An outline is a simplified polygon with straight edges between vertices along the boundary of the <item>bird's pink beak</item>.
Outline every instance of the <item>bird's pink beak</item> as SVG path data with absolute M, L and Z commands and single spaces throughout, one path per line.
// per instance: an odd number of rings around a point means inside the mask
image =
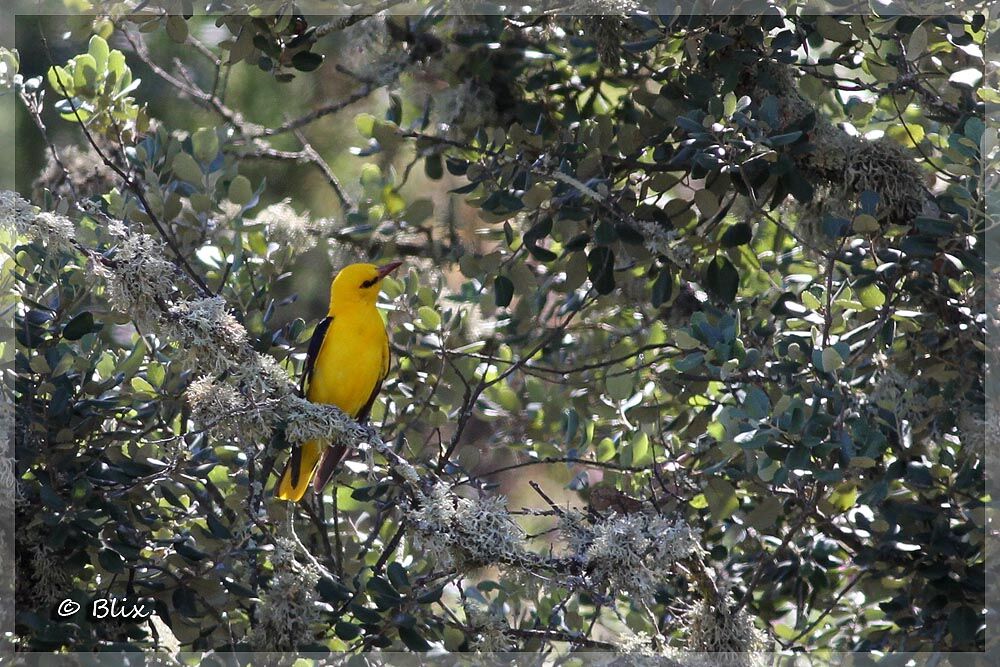
M 378 277 L 380 281 L 398 268 L 403 262 L 399 260 L 388 263 L 378 268 Z

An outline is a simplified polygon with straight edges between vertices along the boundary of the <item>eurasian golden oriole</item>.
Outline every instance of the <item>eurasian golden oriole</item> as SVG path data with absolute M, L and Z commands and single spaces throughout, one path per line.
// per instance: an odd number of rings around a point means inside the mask
M 390 355 L 387 332 L 376 304 L 382 280 L 402 263 L 396 260 L 381 267 L 362 263 L 347 265 L 332 280 L 328 315 L 317 324 L 308 349 L 301 385 L 302 394 L 312 402 L 335 405 L 356 420 L 362 421 L 367 418 L 389 369 Z M 348 447 L 339 443 L 330 445 L 313 439 L 294 449 L 277 483 L 275 494 L 278 498 L 295 502 L 303 498 L 311 478 L 317 494 L 323 489 L 348 453 Z

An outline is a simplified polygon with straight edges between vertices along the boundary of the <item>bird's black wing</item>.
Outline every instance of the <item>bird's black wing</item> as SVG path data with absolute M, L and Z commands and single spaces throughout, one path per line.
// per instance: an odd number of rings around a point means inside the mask
M 333 320 L 333 316 L 328 316 L 317 324 L 310 342 L 303 372 L 300 384 L 300 391 L 303 397 L 307 397 L 306 394 L 318 356 L 329 327 Z

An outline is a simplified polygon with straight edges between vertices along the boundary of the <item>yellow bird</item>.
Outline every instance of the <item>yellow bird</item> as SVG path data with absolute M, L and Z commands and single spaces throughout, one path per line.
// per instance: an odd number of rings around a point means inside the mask
M 382 280 L 402 264 L 399 260 L 380 267 L 364 263 L 352 264 L 343 268 L 332 282 L 328 315 L 316 327 L 309 346 L 301 386 L 302 394 L 312 402 L 335 405 L 359 422 L 367 418 L 389 369 L 390 355 L 387 332 L 376 304 Z M 347 448 L 342 444 L 331 445 L 313 440 L 294 448 L 274 492 L 278 498 L 295 502 L 303 498 L 311 478 L 315 492 L 321 492 L 347 454 Z

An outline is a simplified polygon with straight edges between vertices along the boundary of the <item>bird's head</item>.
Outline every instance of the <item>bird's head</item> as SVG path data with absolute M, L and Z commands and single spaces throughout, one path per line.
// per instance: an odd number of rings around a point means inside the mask
M 359 302 L 375 304 L 379 293 L 381 284 L 383 279 L 403 263 L 400 261 L 394 261 L 382 266 L 366 263 L 357 263 L 349 265 L 340 270 L 334 279 L 331 286 L 331 308 L 334 303 L 340 304 L 351 302 Z

